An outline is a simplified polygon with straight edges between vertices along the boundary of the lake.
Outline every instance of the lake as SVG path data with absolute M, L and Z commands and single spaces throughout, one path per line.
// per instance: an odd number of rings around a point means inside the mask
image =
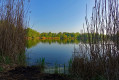
M 77 48 L 78 50 L 79 46 L 80 40 L 66 40 L 68 39 L 64 40 L 44 40 L 34 39 L 32 40 L 28 40 L 27 43 L 27 49 L 25 54 L 26 56 L 26 62 L 27 66 L 32 66 L 36 65 L 35 66 L 39 64 L 40 59 L 45 58 L 45 64 L 46 68 L 45 68 L 44 72 L 49 73 L 54 73 L 56 69 L 56 66 L 54 65 L 58 65 L 58 67 L 60 71 L 60 73 L 64 73 L 65 70 L 67 74 L 68 72 L 68 64 L 70 60 L 71 58 L 72 60 L 73 51 L 74 53 L 74 48 Z M 64 63 L 66 67 L 64 71 Z
M 79 47 L 78 44 L 80 41 L 76 40 L 69 41 L 67 40 L 61 40 L 63 41 L 59 40 L 61 41 L 57 40 L 53 41 L 54 40 L 45 40 L 47 41 L 43 40 L 42 41 L 40 40 L 30 40 L 28 44 L 28 46 L 27 50 L 25 54 L 26 54 L 26 62 L 28 66 L 36 65 L 38 64 L 37 61 L 41 59 L 39 58 L 45 58 L 45 63 L 49 66 L 53 66 L 56 64 L 54 63 L 59 64 L 64 64 L 68 65 L 68 61 L 72 58 L 73 50 L 74 52 L 74 47 L 77 48 Z

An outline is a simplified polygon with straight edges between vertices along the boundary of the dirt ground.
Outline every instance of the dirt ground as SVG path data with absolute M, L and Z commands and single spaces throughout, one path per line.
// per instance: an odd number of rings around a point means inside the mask
M 40 69 L 36 67 L 16 67 L 15 69 L 7 71 L 8 72 L 0 72 L 0 80 L 72 80 L 66 76 L 68 75 L 54 74 L 41 73 Z

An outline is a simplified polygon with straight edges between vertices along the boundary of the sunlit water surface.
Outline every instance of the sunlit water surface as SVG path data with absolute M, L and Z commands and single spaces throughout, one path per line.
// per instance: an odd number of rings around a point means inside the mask
M 32 47 L 27 49 L 26 54 L 26 62 L 28 66 L 36 65 L 38 64 L 38 60 L 40 60 L 40 58 L 45 58 L 45 63 L 49 66 L 54 66 L 56 64 L 64 64 L 68 65 L 69 60 L 71 59 L 73 54 L 74 49 L 75 48 L 73 47 L 78 48 L 78 44 L 74 43 L 60 44 L 56 42 L 57 43 L 50 43 L 52 44 L 47 43 L 43 43 L 41 42 L 36 45 Z

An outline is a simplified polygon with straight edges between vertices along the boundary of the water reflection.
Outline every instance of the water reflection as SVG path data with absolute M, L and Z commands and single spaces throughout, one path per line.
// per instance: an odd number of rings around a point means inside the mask
M 59 40 L 52 39 L 46 40 L 48 39 L 40 39 L 42 40 L 36 39 L 29 39 L 31 40 L 27 40 L 27 48 L 31 48 L 35 46 L 39 43 L 45 43 L 50 44 L 54 43 L 63 44 L 75 44 L 73 43 L 77 44 L 81 41 L 78 39 L 57 39 Z
M 8 67 L 24 66 L 28 66 L 35 65 L 39 64 L 37 63 L 40 58 L 45 58 L 45 62 L 47 65 L 48 66 L 54 66 L 56 64 L 67 64 L 68 66 L 68 62 L 72 56 L 73 50 L 74 50 L 74 46 L 77 46 L 78 48 L 78 42 L 79 44 L 80 40 L 70 39 L 54 40 L 45 40 L 33 39 L 29 39 L 31 40 L 27 40 L 26 49 L 27 47 L 26 51 L 25 51 L 22 53 L 18 54 L 14 54 L 0 55 L 0 69 L 1 71 L 3 66 L 5 69 L 9 69 L 6 67 L 10 66 Z M 59 66 L 62 67 L 64 66 Z
M 74 50 L 74 46 L 75 47 L 79 48 L 78 45 L 80 42 L 80 40 L 73 39 L 69 39 L 55 40 L 45 40 L 47 39 L 43 40 L 35 39 L 30 39 L 32 40 L 28 40 L 27 45 L 28 50 L 27 50 L 26 54 L 27 60 L 26 58 L 27 65 L 31 66 L 32 65 L 37 65 L 37 61 L 41 58 L 45 58 L 45 62 L 46 64 L 47 62 L 48 66 L 53 66 L 56 64 L 54 63 L 61 64 L 67 64 L 68 66 L 68 62 L 72 56 Z

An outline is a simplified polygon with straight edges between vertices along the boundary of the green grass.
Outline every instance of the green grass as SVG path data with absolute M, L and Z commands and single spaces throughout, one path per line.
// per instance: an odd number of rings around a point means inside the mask
M 102 76 L 97 76 L 97 77 L 90 79 L 93 80 L 107 80 Z
M 26 62 L 25 59 L 26 61 L 26 56 L 24 52 L 19 54 L 18 55 L 17 64 L 21 66 L 26 66 Z
M 11 60 L 9 56 L 0 56 L 0 63 L 9 64 L 10 64 L 12 60 Z
M 58 64 L 55 63 L 55 72 L 53 73 L 58 74 Z
M 11 62 L 11 61 L 10 57 L 6 56 L 4 62 L 5 60 L 5 64 L 10 64 Z
M 45 67 L 45 58 L 41 58 L 37 60 L 37 67 L 38 65 L 40 69 L 41 68 L 42 73 L 43 72 Z
M 69 72 L 71 72 L 72 64 L 72 59 L 70 59 L 68 63 L 69 64 L 68 69 Z
M 3 67 L 0 66 L 0 72 L 4 71 Z

